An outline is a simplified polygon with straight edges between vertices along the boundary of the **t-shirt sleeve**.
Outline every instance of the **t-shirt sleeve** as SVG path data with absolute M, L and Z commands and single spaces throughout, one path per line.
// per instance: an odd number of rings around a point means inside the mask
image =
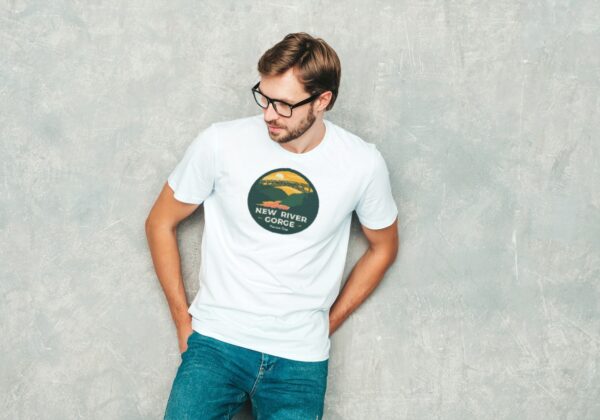
M 369 229 L 381 229 L 390 226 L 394 221 L 398 214 L 397 206 L 392 193 L 388 170 L 384 158 L 375 146 L 370 178 L 368 179 L 355 209 L 360 222 L 364 226 Z
M 187 148 L 182 158 L 173 170 L 168 177 L 168 184 L 173 189 L 175 198 L 179 201 L 194 204 L 200 204 L 206 200 L 213 191 L 215 183 L 217 163 L 216 160 L 216 137 L 214 124 L 207 128 L 203 129 L 191 143 Z

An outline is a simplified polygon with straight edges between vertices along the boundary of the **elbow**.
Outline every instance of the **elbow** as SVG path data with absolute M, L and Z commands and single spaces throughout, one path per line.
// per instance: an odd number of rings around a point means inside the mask
M 385 252 L 385 256 L 387 263 L 388 267 L 392 265 L 396 260 L 398 255 L 398 246 L 392 246 L 389 250 Z
M 390 262 L 390 266 L 397 260 L 398 254 L 398 248 L 396 248 L 394 252 L 391 255 Z
M 397 259 L 399 251 L 400 246 L 398 237 L 396 237 L 393 243 L 391 254 L 391 258 L 392 258 L 391 262 L 393 263 Z
M 150 217 L 148 217 L 145 221 L 145 225 L 144 225 L 146 236 L 149 237 L 154 226 L 152 221 Z
M 152 218 L 152 214 L 153 213 L 149 214 L 145 221 L 145 225 L 144 225 L 146 232 L 147 232 L 156 224 L 153 217 Z
M 388 267 L 392 265 L 396 260 L 398 256 L 399 250 L 399 242 L 397 237 L 396 237 L 384 245 L 379 247 L 378 252 L 383 256 L 381 257 L 385 260 Z
M 144 226 L 147 237 L 154 231 L 159 230 L 164 230 L 166 229 L 172 231 L 176 231 L 176 224 L 169 223 L 164 220 L 157 219 L 151 215 L 146 218 L 145 222 L 145 226 Z
M 368 251 L 373 255 L 375 255 L 378 260 L 381 261 L 381 264 L 387 267 L 391 266 L 397 258 L 399 248 L 397 243 L 392 242 L 387 244 L 379 244 L 379 246 L 371 246 Z

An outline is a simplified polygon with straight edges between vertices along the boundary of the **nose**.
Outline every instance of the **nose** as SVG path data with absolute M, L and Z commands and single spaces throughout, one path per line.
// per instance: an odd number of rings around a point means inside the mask
M 267 121 L 271 121 L 276 120 L 279 116 L 273 107 L 273 103 L 269 103 L 266 109 L 264 109 L 265 120 Z

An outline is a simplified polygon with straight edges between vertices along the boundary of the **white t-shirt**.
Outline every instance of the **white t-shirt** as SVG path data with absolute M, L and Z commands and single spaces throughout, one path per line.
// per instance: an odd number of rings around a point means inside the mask
M 200 288 L 188 311 L 192 316 L 192 328 L 200 333 L 232 344 L 286 358 L 303 361 L 321 361 L 329 358 L 329 309 L 339 294 L 347 252 L 352 212 L 356 211 L 360 223 L 373 230 L 392 225 L 398 213 L 391 190 L 388 170 L 381 154 L 375 146 L 325 119 L 326 135 L 316 147 L 305 153 L 295 153 L 287 150 L 270 138 L 262 114 L 214 124 L 199 133 L 167 179 L 176 199 L 184 203 L 204 204 L 205 223 L 201 248 Z

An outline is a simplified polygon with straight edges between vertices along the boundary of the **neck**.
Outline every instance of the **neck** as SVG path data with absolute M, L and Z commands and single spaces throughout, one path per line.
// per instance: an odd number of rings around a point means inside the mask
M 326 128 L 322 116 L 318 116 L 311 128 L 302 135 L 294 140 L 280 145 L 286 149 L 294 153 L 300 154 L 308 152 L 318 146 L 324 138 L 326 132 Z

